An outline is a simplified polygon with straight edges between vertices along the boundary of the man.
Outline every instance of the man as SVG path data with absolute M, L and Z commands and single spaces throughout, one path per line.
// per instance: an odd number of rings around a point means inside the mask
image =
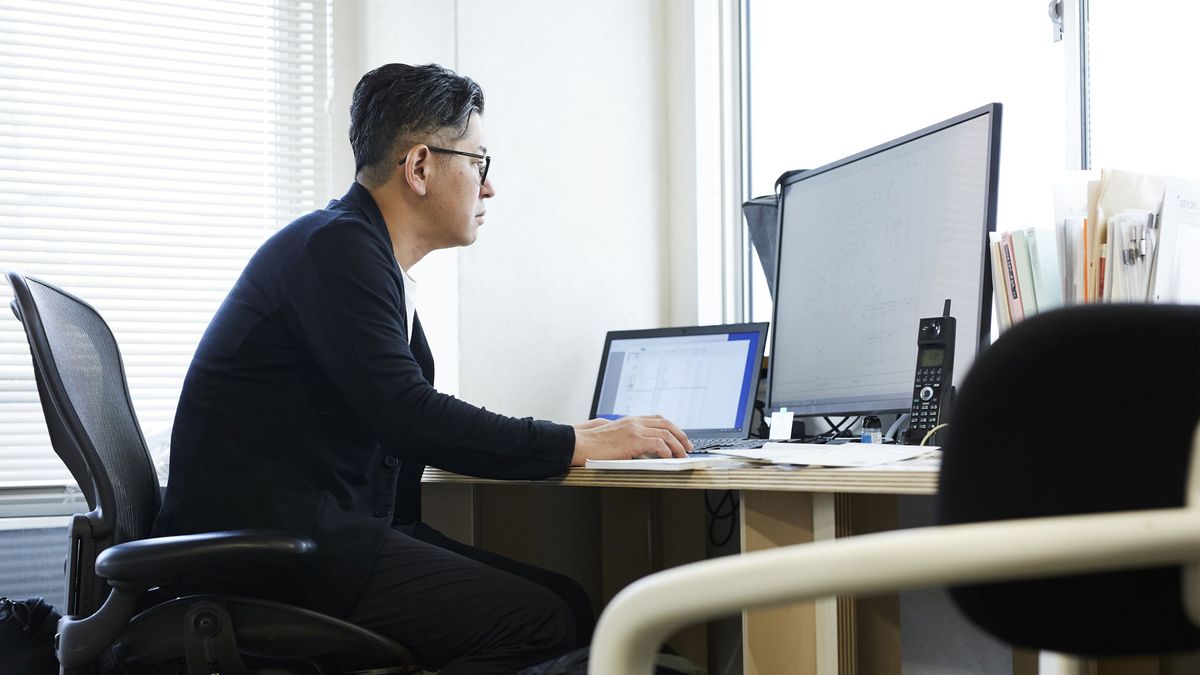
M 420 522 L 420 478 L 425 465 L 488 478 L 533 479 L 557 475 L 592 458 L 684 455 L 690 443 L 676 426 L 656 416 L 567 425 L 501 416 L 435 391 L 433 361 L 413 304 L 414 287 L 407 271 L 432 250 L 472 244 L 485 217 L 484 200 L 494 196 L 482 124 L 483 94 L 477 83 L 440 67 L 391 64 L 365 74 L 353 93 L 350 135 L 357 166 L 356 182 L 343 198 L 284 227 L 257 251 L 205 332 L 186 378 L 173 430 L 170 480 L 154 533 L 159 535 L 243 528 L 283 530 L 311 536 L 318 544 L 317 564 L 301 579 L 287 579 L 274 590 L 315 609 L 341 616 L 404 643 L 430 668 L 449 674 L 511 672 L 570 650 L 586 640 L 594 619 L 585 594 L 572 580 L 451 541 Z

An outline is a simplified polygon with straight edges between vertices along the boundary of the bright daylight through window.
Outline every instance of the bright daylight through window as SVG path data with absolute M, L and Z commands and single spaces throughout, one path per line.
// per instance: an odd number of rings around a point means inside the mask
M 1200 179 L 1192 126 L 1200 96 L 1192 77 L 1194 27 L 1200 22 L 1200 6 L 1185 0 L 1156 0 L 1134 3 L 1117 0 L 1074 0 L 1063 3 L 1066 12 L 1083 6 L 1086 24 L 1067 20 L 1068 38 L 1055 43 L 1045 2 L 958 3 L 949 11 L 945 3 L 926 0 L 900 3 L 877 0 L 856 3 L 852 11 L 844 4 L 747 0 L 748 104 L 746 121 L 750 194 L 770 195 L 775 179 L 784 171 L 817 167 L 994 100 L 1004 104 L 997 229 L 1003 231 L 1053 223 L 1052 185 L 1078 166 L 1078 136 L 1088 134 L 1089 169 L 1122 169 Z M 772 309 L 765 279 L 755 256 L 748 254 L 748 319 L 769 320 Z M 1067 51 L 1084 44 L 1088 63 L 1080 85 L 1066 75 L 1080 57 Z M 1080 100 L 1090 113 L 1085 127 Z

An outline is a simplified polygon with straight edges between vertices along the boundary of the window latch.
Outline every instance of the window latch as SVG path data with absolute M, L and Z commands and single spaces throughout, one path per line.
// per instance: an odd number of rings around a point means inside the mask
M 1052 23 L 1052 36 L 1053 42 L 1058 42 L 1062 41 L 1064 32 L 1063 15 L 1063 0 L 1050 0 L 1048 8 L 1048 13 Z

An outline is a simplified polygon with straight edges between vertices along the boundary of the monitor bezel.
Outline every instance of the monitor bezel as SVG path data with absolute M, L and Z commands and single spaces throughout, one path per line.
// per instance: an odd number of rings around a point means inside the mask
M 606 336 L 589 415 L 589 419 L 596 418 L 611 346 L 613 340 L 636 339 L 758 332 L 758 347 L 754 356 L 753 379 L 749 396 L 749 403 L 742 412 L 741 423 L 737 431 L 731 432 L 722 430 L 696 429 L 691 430 L 702 432 L 711 437 L 746 437 L 752 431 L 750 427 L 760 382 L 769 324 L 765 322 L 746 323 L 609 331 Z
M 992 302 L 991 259 L 989 252 L 989 233 L 996 230 L 997 195 L 999 168 L 1002 104 L 993 102 L 822 166 L 785 177 L 780 182 L 778 188 L 779 199 L 776 223 L 775 297 L 772 309 L 772 325 L 778 325 L 781 292 L 780 275 L 784 250 L 783 237 L 784 200 L 789 186 L 988 114 L 987 174 L 985 200 L 984 229 L 979 254 L 982 262 L 978 313 L 973 324 L 977 331 L 975 357 L 990 344 Z M 775 358 L 769 358 L 767 368 L 767 406 L 770 411 L 785 407 L 801 416 L 837 416 L 876 413 L 907 413 L 911 406 L 911 396 L 906 393 L 903 398 L 882 394 L 872 399 L 864 398 L 846 402 L 831 401 L 813 404 L 779 400 L 773 393 Z M 777 330 L 771 330 L 771 355 L 776 354 Z M 960 331 L 966 322 L 952 311 L 959 320 Z M 914 337 L 913 352 L 915 360 L 916 346 Z

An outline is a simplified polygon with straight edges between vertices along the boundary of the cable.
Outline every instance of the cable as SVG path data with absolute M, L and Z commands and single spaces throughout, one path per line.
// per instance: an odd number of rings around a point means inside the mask
M 851 416 L 843 417 L 841 421 L 835 424 L 829 417 L 823 416 L 823 420 L 832 428 L 818 435 L 816 439 L 827 438 L 826 440 L 832 440 L 842 435 L 850 429 L 860 418 L 859 416 L 849 417 Z
M 754 403 L 751 420 L 752 437 L 764 439 L 769 437 L 769 427 L 767 423 L 767 416 L 765 410 L 765 402 L 760 399 L 756 399 Z M 753 425 L 754 413 L 758 414 L 758 426 Z
M 725 490 L 714 507 L 710 502 L 709 496 L 711 491 L 705 491 L 705 506 L 710 516 L 708 532 L 709 540 L 714 547 L 719 548 L 726 546 L 735 532 L 737 523 L 736 518 L 738 511 L 738 499 L 734 490 Z M 729 519 L 728 528 L 723 537 L 718 540 L 717 533 L 718 522 Z
M 887 441 L 900 442 L 896 440 L 896 435 L 900 429 L 910 418 L 910 413 L 904 413 L 899 415 L 884 435 L 885 442 Z
M 944 428 L 948 426 L 948 423 L 942 423 L 931 428 L 923 438 L 919 444 L 919 446 L 925 446 L 927 442 L 935 433 Z

